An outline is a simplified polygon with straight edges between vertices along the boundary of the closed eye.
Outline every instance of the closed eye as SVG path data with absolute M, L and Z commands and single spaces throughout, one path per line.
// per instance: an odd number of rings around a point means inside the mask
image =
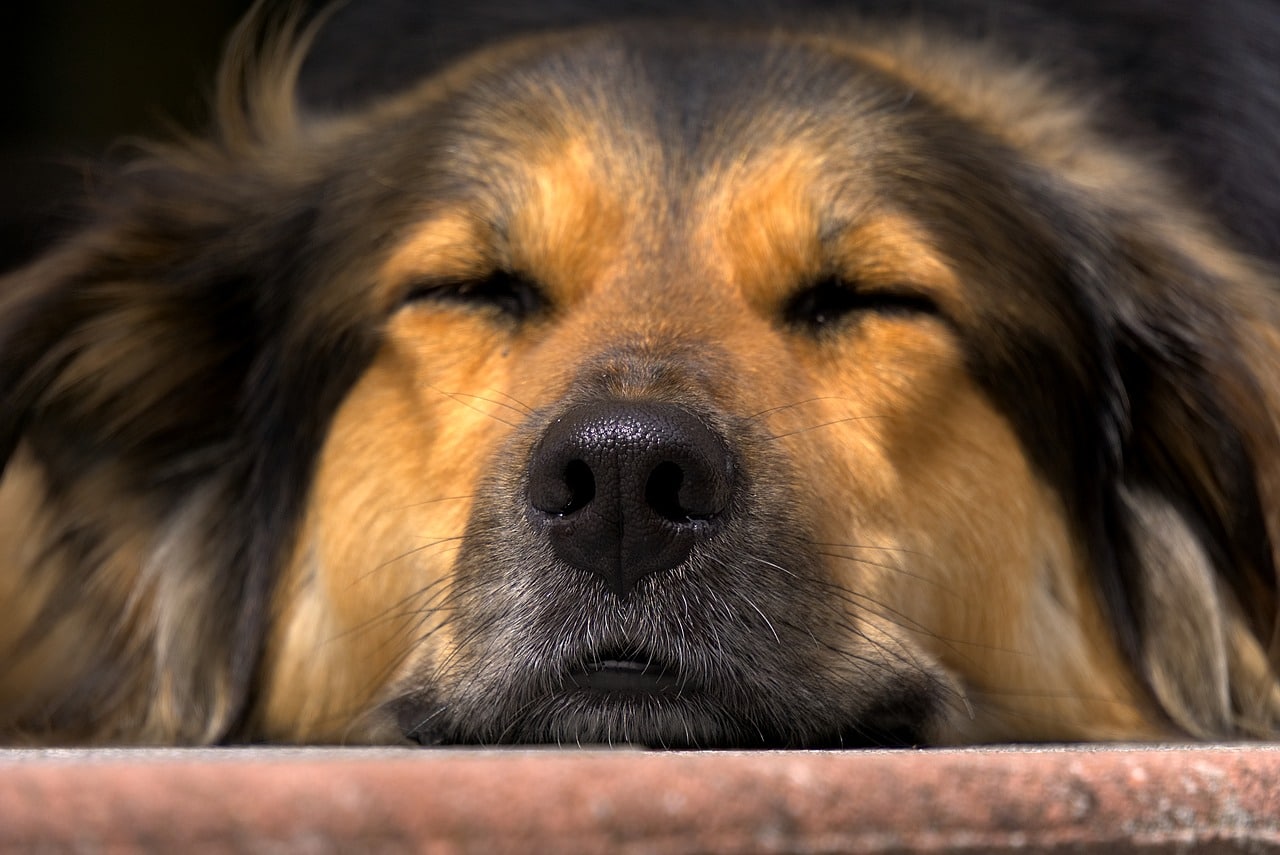
M 458 304 L 494 309 L 515 320 L 525 320 L 546 310 L 550 305 L 541 287 L 531 280 L 517 273 L 499 270 L 479 278 L 456 280 L 427 281 L 410 288 L 403 301 L 407 304 L 427 301 Z
M 854 314 L 868 312 L 883 314 L 939 314 L 938 306 L 930 297 L 908 286 L 892 287 L 862 287 L 833 276 L 821 279 L 801 289 L 788 300 L 783 309 L 783 320 L 790 326 L 815 333 L 834 326 Z

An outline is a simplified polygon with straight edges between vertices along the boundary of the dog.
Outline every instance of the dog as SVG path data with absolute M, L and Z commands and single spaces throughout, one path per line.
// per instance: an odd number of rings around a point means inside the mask
M 321 17 L 279 20 L 259 5 L 228 52 L 211 134 L 151 146 L 102 183 L 80 228 L 0 284 L 0 603 L 0 735 L 9 744 L 408 743 L 629 743 L 661 747 L 836 747 L 1036 741 L 1270 738 L 1278 732 L 1277 553 L 1280 535 L 1280 212 L 1274 134 L 1266 76 L 1231 78 L 1234 94 L 1156 91 L 1162 73 L 1130 62 L 1145 31 L 1131 22 L 1119 46 L 1058 45 L 1082 64 L 1035 57 L 1049 32 L 1087 32 L 1040 9 L 1031 24 L 975 32 L 981 3 L 894 15 L 873 4 L 757 19 L 569 21 L 433 54 L 425 72 L 404 61 L 357 97 L 323 85 L 363 43 L 366 57 L 387 45 Z M 1275 25 L 1260 3 L 1232 2 L 1211 11 L 1241 31 Z M 1264 60 L 1241 44 L 1228 51 L 1240 67 Z M 1131 66 L 1126 91 L 1105 72 Z

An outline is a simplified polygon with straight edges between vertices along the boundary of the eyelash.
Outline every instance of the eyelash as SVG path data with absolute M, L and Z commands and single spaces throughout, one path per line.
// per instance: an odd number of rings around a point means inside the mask
M 821 279 L 795 293 L 784 306 L 783 317 L 788 325 L 817 333 L 831 328 L 852 314 L 871 311 L 882 314 L 938 314 L 938 307 L 930 297 L 905 288 L 894 290 L 866 290 L 833 276 Z M 493 308 L 518 322 L 546 311 L 549 302 L 538 284 L 511 271 L 496 271 L 480 279 L 423 283 L 408 292 L 404 302 L 435 301 Z
M 783 315 L 786 324 L 816 333 L 832 327 L 851 314 L 865 312 L 894 315 L 911 314 L 938 315 L 938 306 L 931 298 L 908 288 L 866 290 L 833 276 L 821 279 L 795 293 L 784 306 Z
M 492 308 L 517 321 L 525 320 L 546 310 L 549 302 L 538 284 L 518 274 L 508 271 L 496 271 L 482 278 L 454 281 L 442 281 L 426 282 L 409 290 L 404 300 L 405 304 L 423 301 L 441 302 Z

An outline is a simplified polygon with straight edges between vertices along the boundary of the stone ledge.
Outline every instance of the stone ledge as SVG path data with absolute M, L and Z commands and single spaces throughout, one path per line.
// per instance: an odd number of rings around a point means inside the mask
M 1216 746 L 1188 748 L 1089 747 L 859 752 L 658 753 L 640 751 L 315 749 L 0 751 L 0 849 L 99 851 L 336 851 L 685 853 L 690 852 L 868 852 L 1001 851 L 1280 852 L 1280 747 Z

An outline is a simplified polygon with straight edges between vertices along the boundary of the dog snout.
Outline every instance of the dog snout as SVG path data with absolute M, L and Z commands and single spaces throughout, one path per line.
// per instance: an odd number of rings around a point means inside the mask
M 601 576 L 618 597 L 626 596 L 644 576 L 678 566 L 687 559 L 697 542 L 715 536 L 729 510 L 736 480 L 734 459 L 726 443 L 703 419 L 682 407 L 662 402 L 610 401 L 576 405 L 550 424 L 532 452 L 529 469 L 529 507 L 534 520 L 543 528 L 557 556 L 568 564 Z

